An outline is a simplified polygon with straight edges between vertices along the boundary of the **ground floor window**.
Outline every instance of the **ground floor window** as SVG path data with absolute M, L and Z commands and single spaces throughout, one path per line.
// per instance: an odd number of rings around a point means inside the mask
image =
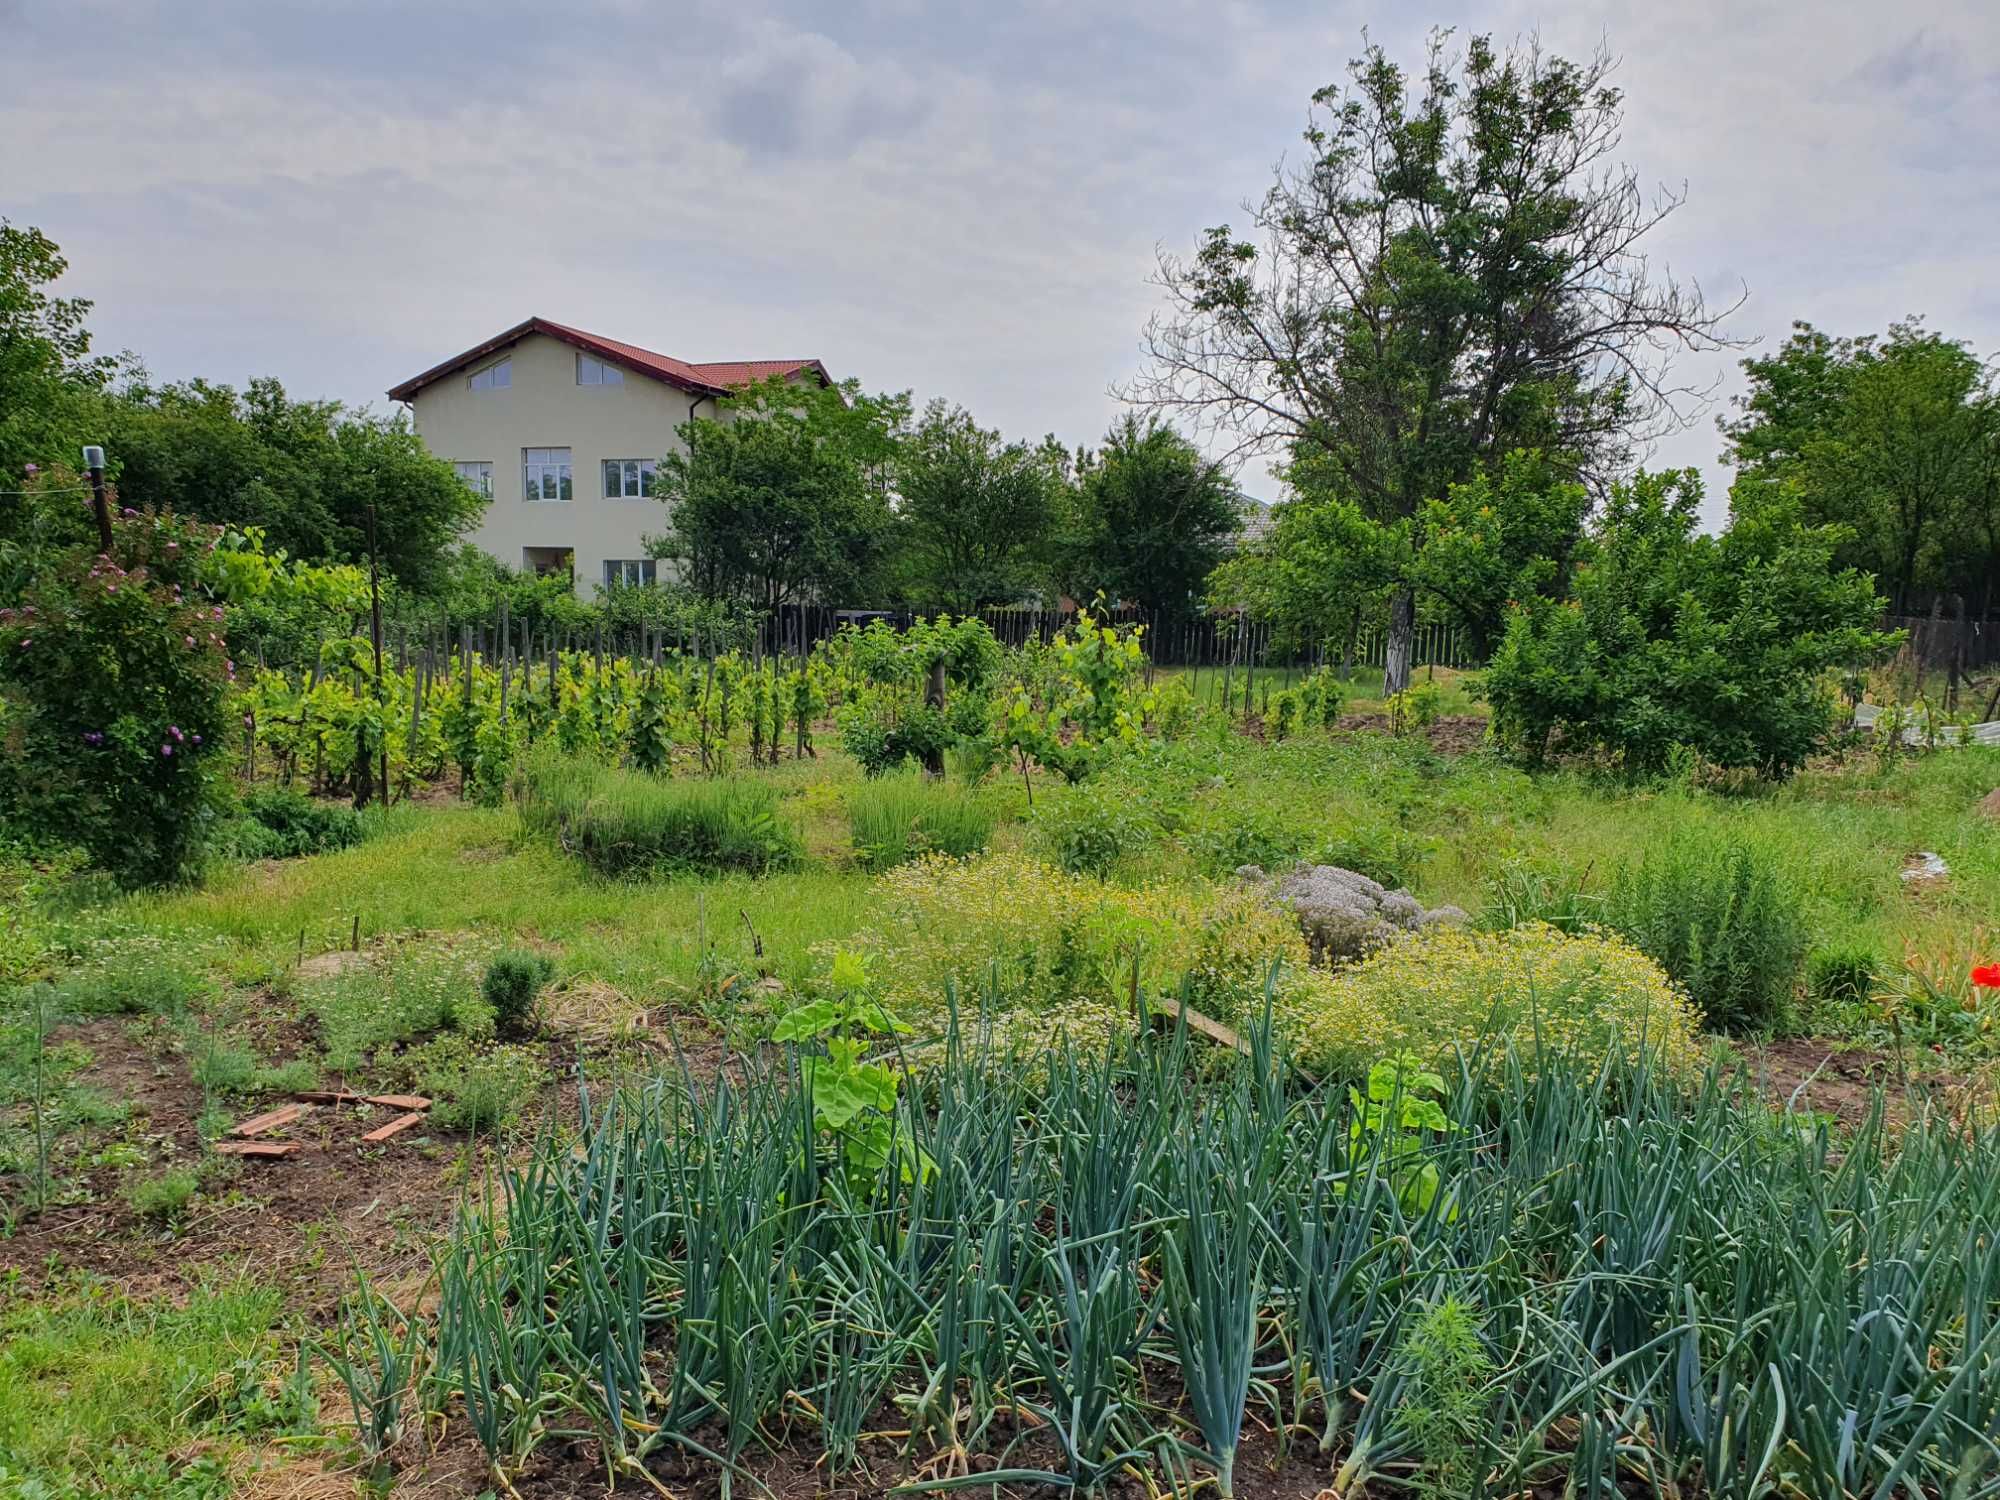
M 634 586 L 654 584 L 657 580 L 657 563 L 654 558 L 640 559 L 609 559 L 604 562 L 604 583 L 607 588 L 616 585 Z
M 565 547 L 525 547 L 522 554 L 522 568 L 539 575 L 554 573 L 570 574 L 573 564 L 573 550 Z
M 552 448 L 528 448 L 523 450 L 524 498 L 530 501 L 569 501 L 572 497 L 571 451 L 568 447 Z

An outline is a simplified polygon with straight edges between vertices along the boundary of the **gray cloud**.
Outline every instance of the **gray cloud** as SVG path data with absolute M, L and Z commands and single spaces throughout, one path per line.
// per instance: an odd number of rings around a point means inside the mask
M 45 227 L 71 258 L 70 292 L 95 297 L 100 346 L 136 348 L 160 377 L 278 375 L 297 390 L 377 403 L 388 384 L 532 312 L 697 358 L 814 354 L 871 386 L 946 395 L 1012 432 L 1093 441 L 1117 410 L 1106 388 L 1133 369 L 1155 245 L 1180 248 L 1262 189 L 1274 160 L 1295 146 L 1311 90 L 1339 77 L 1366 21 L 1391 52 L 1411 58 L 1433 18 L 1510 36 L 1537 29 L 1555 51 L 1614 47 L 1630 111 L 1624 153 L 1646 179 L 1689 187 L 1688 204 L 1660 234 L 1655 258 L 1727 299 L 1745 282 L 1753 294 L 1734 331 L 1775 341 L 1795 316 L 1858 333 L 1914 310 L 1985 351 L 2000 349 L 2000 296 L 1990 288 L 1990 246 L 2000 234 L 2000 16 L 1986 0 L 1909 0 L 1888 31 L 1869 0 L 1781 8 L 1699 0 L 1663 11 L 1576 0 L 1448 0 L 1420 18 L 1342 4 L 1183 0 L 992 4 L 865 0 L 841 8 L 789 0 L 718 10 L 619 0 L 553 6 L 517 0 L 1 0 L 13 66 L 0 110 L 0 213 Z M 1722 509 L 1712 411 L 1658 449 L 1656 461 L 1707 465 Z M 1725 397 L 1736 381 L 1733 358 L 1713 355 L 1682 371 Z

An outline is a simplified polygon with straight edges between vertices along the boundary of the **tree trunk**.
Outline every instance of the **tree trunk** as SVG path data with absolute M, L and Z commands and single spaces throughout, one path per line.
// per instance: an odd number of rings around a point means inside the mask
M 1389 624 L 1385 647 L 1384 696 L 1388 697 L 1405 690 L 1410 683 L 1415 621 L 1413 591 L 1407 586 L 1400 586 L 1391 595 Z

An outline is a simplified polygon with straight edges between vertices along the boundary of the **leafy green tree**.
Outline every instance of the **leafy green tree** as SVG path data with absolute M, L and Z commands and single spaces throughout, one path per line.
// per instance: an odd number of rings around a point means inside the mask
M 1563 478 L 1541 453 L 1519 451 L 1505 456 L 1498 471 L 1482 470 L 1466 482 L 1451 485 L 1443 499 L 1426 500 L 1411 524 L 1385 529 L 1401 545 L 1398 575 L 1423 596 L 1436 600 L 1450 618 L 1466 627 L 1474 654 L 1482 660 L 1502 633 L 1510 604 L 1533 596 L 1564 597 L 1569 587 L 1572 557 L 1592 504 L 1585 486 Z
M 805 599 L 840 600 L 864 584 L 880 564 L 890 528 L 887 476 L 910 411 L 907 395 L 863 396 L 854 382 L 832 389 L 773 380 L 752 385 L 726 402 L 719 418 L 695 418 L 678 429 L 685 449 L 661 459 L 656 494 L 667 506 L 667 529 L 651 542 L 656 555 L 676 561 L 686 582 L 705 598 L 741 601 L 764 611 Z
M 1656 277 L 1641 244 L 1680 199 L 1648 200 L 1632 171 L 1613 165 L 1623 108 L 1605 52 L 1579 63 L 1544 54 L 1534 42 L 1503 51 L 1477 36 L 1455 60 L 1438 32 L 1418 81 L 1373 45 L 1351 64 L 1349 82 L 1316 93 L 1303 156 L 1285 167 L 1251 214 L 1253 235 L 1209 229 L 1191 258 L 1162 257 L 1159 278 L 1170 306 L 1148 326 L 1149 369 L 1126 394 L 1155 412 L 1182 415 L 1231 452 L 1277 451 L 1290 455 L 1298 491 L 1351 502 L 1370 524 L 1392 529 L 1483 472 L 1497 480 L 1508 452 L 1537 449 L 1569 477 L 1615 474 L 1645 436 L 1684 421 L 1667 366 L 1674 349 L 1716 347 L 1715 324 L 1697 289 Z M 1400 566 L 1390 588 L 1387 691 L 1407 685 L 1419 580 Z M 1391 557 L 1426 540 L 1416 528 L 1372 550 Z
M 1209 602 L 1218 609 L 1241 609 L 1273 630 L 1280 647 L 1306 651 L 1336 641 L 1344 642 L 1345 658 L 1364 619 L 1378 613 L 1396 576 L 1394 556 L 1386 546 L 1384 534 L 1350 498 L 1323 494 L 1289 499 L 1276 506 L 1267 536 L 1231 556 L 1212 572 L 1208 586 Z
M 1074 510 L 1064 547 L 1067 592 L 1082 600 L 1098 594 L 1141 606 L 1160 616 L 1184 615 L 1197 606 L 1206 576 L 1226 556 L 1230 539 L 1241 523 L 1241 499 L 1223 471 L 1169 425 L 1128 414 L 1108 431 L 1101 447 L 1078 458 Z
M 1838 561 L 1871 571 L 1899 610 L 1918 610 L 1927 597 L 1956 593 L 1982 615 L 2000 600 L 2000 392 L 1986 366 L 1965 347 L 1910 320 L 1892 325 L 1886 337 L 1835 338 L 1803 322 L 1775 355 L 1743 361 L 1751 384 L 1735 419 L 1722 424 L 1739 471 L 1731 493 L 1732 512 L 1749 516 L 1765 508 L 1797 506 L 1808 520 L 1848 528 Z
M 34 227 L 16 227 L 0 217 L 0 489 L 18 487 L 28 464 L 77 464 L 84 437 L 80 421 L 82 399 L 105 385 L 116 367 L 113 359 L 90 355 L 90 338 L 85 322 L 92 304 L 85 299 L 52 297 L 45 289 L 61 277 L 68 266 L 55 243 Z
M 293 400 L 276 379 L 253 380 L 245 391 L 201 380 L 155 387 L 142 379 L 98 403 L 95 414 L 126 505 L 163 508 L 238 528 L 261 527 L 268 546 L 314 562 L 365 562 L 368 555 L 368 511 L 373 504 L 381 569 L 409 589 L 430 593 L 443 585 L 458 537 L 477 520 L 486 502 L 460 481 L 449 463 L 431 455 L 402 416 L 384 417 L 329 401 Z
M 904 444 L 895 467 L 904 588 L 911 599 L 961 613 L 1042 590 L 1048 582 L 1054 531 L 1066 508 L 1067 456 L 1051 438 L 1038 446 L 1004 441 L 998 432 L 980 428 L 965 408 L 932 401 Z
M 1209 595 L 1216 605 L 1241 605 L 1293 647 L 1308 648 L 1351 637 L 1364 618 L 1377 614 L 1390 591 L 1407 586 L 1423 616 L 1464 625 L 1475 653 L 1483 658 L 1502 632 L 1509 604 L 1532 595 L 1563 596 L 1570 578 L 1570 560 L 1591 504 L 1584 486 L 1562 477 L 1541 454 L 1523 451 L 1506 456 L 1496 476 L 1483 471 L 1422 505 L 1415 516 L 1383 523 L 1341 492 L 1314 489 L 1279 506 L 1269 535 L 1218 568 Z
M 1497 737 L 1537 761 L 1554 745 L 1615 753 L 1631 771 L 1657 772 L 1681 746 L 1715 765 L 1780 776 L 1799 768 L 1830 726 L 1835 704 L 1824 674 L 1865 664 L 1897 639 L 1876 629 L 1882 605 L 1867 574 L 1835 562 L 1846 535 L 1839 527 L 1811 526 L 1777 508 L 1734 523 L 1720 538 L 1698 534 L 1700 476 L 1688 470 L 1638 476 L 1613 488 L 1595 532 L 1579 548 L 1572 598 L 1525 598 L 1514 609 L 1485 678 Z

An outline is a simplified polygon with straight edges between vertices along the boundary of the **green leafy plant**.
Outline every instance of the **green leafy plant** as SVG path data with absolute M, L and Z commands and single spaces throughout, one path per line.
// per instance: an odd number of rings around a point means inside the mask
M 682 872 L 736 870 L 757 874 L 792 865 L 803 856 L 799 832 L 778 811 L 778 792 L 766 783 L 740 778 L 676 782 L 572 758 L 546 747 L 526 758 L 521 777 L 521 808 L 526 824 L 605 876 L 647 876 Z
M 801 1077 L 811 1103 L 815 1128 L 837 1156 L 852 1191 L 865 1196 L 894 1155 L 900 1157 L 905 1175 L 920 1169 L 926 1159 L 897 1112 L 897 1094 L 903 1075 L 901 1068 L 867 1058 L 871 1048 L 911 1030 L 871 996 L 866 958 L 859 954 L 841 949 L 834 954 L 827 983 L 830 993 L 787 1011 L 773 1027 L 772 1040 L 799 1046 Z M 816 1043 L 821 1052 L 806 1050 Z
M 1406 1052 L 1370 1066 L 1364 1090 L 1350 1086 L 1349 1175 L 1366 1171 L 1378 1172 L 1387 1179 L 1406 1213 L 1421 1214 L 1431 1212 L 1443 1188 L 1439 1167 L 1427 1156 L 1426 1142 L 1459 1129 L 1440 1104 L 1446 1090 L 1442 1076 L 1426 1067 L 1416 1054 Z M 1439 1211 L 1446 1220 L 1456 1217 L 1458 1209 L 1447 1200 Z
M 240 816 L 226 831 L 229 850 L 244 859 L 283 859 L 335 851 L 357 845 L 365 835 L 365 823 L 352 807 L 314 799 L 295 789 L 263 787 L 251 790 L 242 797 Z
M 1852 944 L 1820 946 L 1809 953 L 1806 966 L 1806 992 L 1812 1003 L 1835 1011 L 1866 1005 L 1873 995 L 1882 965 L 1881 955 L 1873 948 Z
M 1120 862 L 1138 853 L 1152 840 L 1154 829 L 1124 789 L 1094 782 L 1062 789 L 1061 795 L 1045 797 L 1036 809 L 1032 820 L 1037 843 L 1051 863 L 1072 874 L 1108 875 Z
M 1489 882 L 1479 924 L 1487 931 L 1502 931 L 1539 922 L 1571 936 L 1581 933 L 1599 919 L 1604 900 L 1588 891 L 1589 870 L 1551 869 L 1519 860 L 1508 860 Z

